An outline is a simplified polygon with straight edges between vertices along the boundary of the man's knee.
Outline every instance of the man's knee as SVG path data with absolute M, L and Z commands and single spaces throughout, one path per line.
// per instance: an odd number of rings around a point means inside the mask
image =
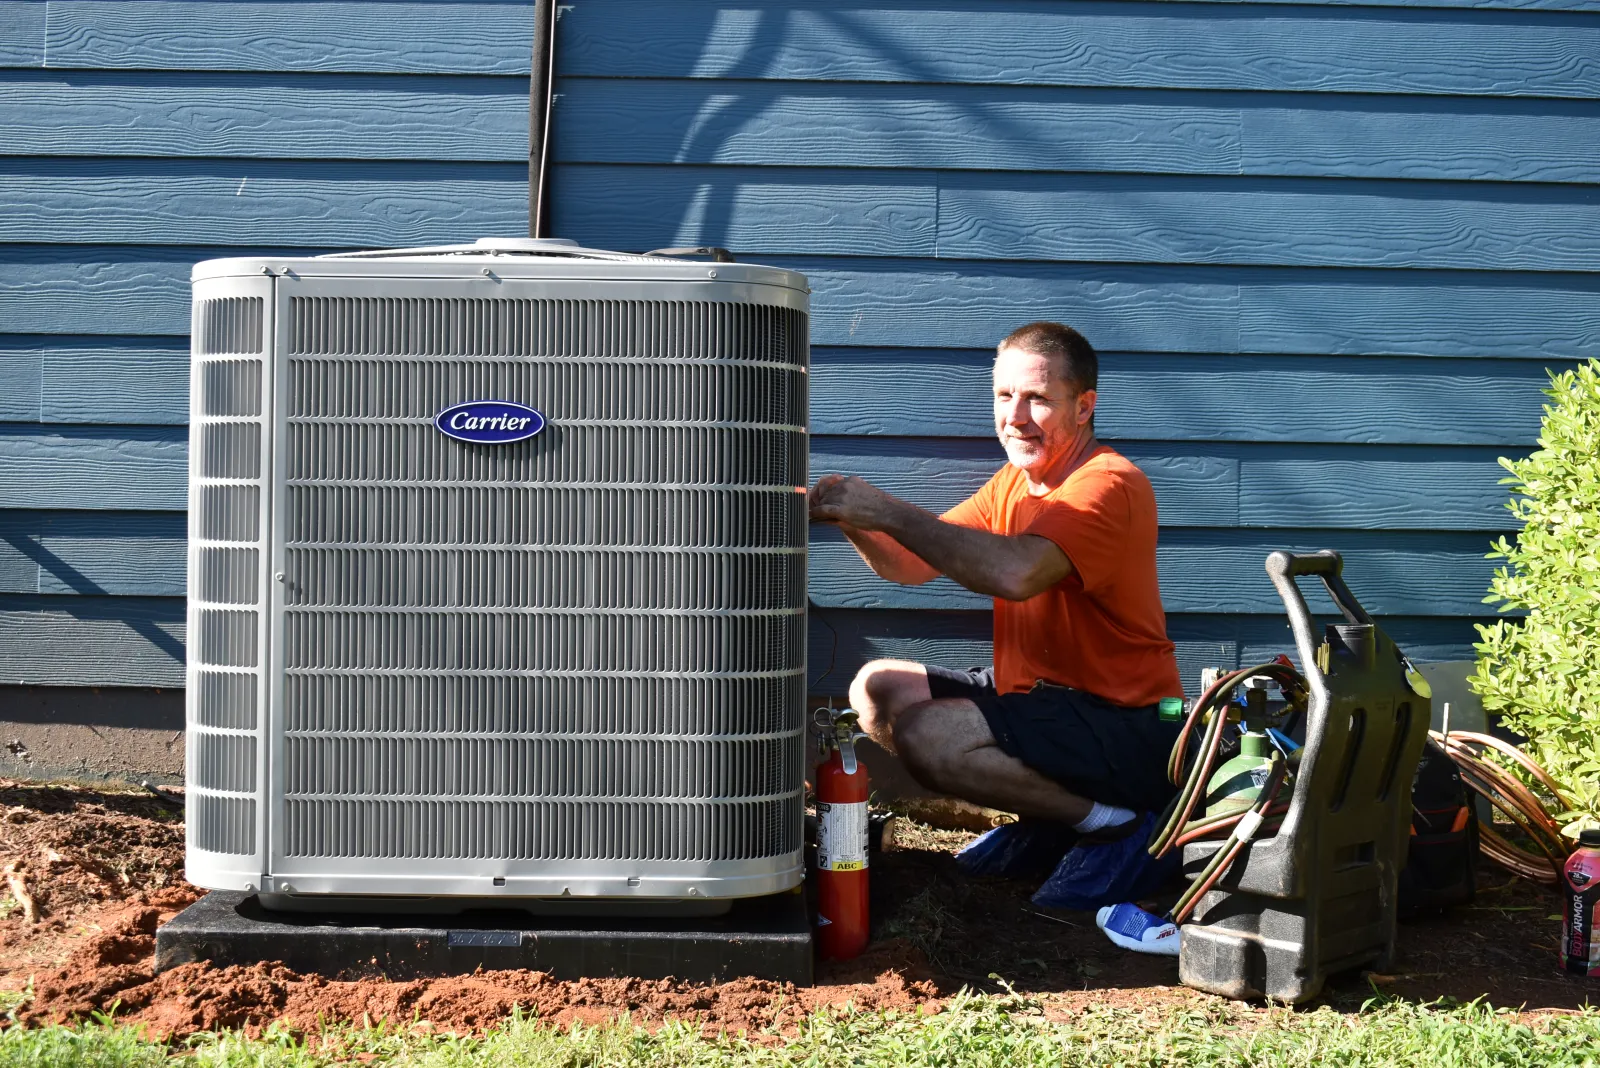
M 853 680 L 850 690 L 851 706 L 860 714 L 862 729 L 875 736 L 889 732 L 899 714 L 907 707 L 929 699 L 926 673 L 922 665 L 899 660 L 874 660 L 863 666 Z

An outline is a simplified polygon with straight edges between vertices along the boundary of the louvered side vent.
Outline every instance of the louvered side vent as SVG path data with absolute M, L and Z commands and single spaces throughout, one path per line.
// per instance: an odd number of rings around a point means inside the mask
M 263 628 L 265 623 L 263 496 L 265 492 L 264 426 L 264 300 L 258 296 L 197 300 L 192 334 L 193 368 L 191 431 L 190 703 L 190 773 L 192 836 L 197 847 L 214 853 L 247 855 L 256 853 L 257 801 Z
M 739 862 L 791 855 L 800 848 L 805 638 L 807 327 L 804 312 L 761 305 L 703 302 L 301 296 L 288 300 L 283 459 L 283 855 L 310 858 Z M 446 407 L 488 397 L 532 406 L 548 420 L 543 433 L 512 445 L 478 446 L 442 435 L 431 422 Z M 213 583 L 232 591 L 240 565 L 218 558 Z M 226 627 L 216 637 L 220 657 L 245 639 Z M 241 456 L 249 443 L 230 437 L 220 448 Z

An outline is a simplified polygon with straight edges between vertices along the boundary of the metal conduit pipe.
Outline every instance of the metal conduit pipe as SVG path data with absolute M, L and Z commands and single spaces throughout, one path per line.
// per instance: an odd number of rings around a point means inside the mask
M 534 0 L 534 28 L 531 57 L 529 115 L 529 237 L 536 238 L 549 236 L 549 208 L 548 181 L 551 117 L 554 89 L 555 57 L 556 0 Z

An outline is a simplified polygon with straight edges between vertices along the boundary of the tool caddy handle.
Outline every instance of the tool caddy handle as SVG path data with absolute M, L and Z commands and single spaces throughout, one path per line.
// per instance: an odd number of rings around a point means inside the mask
M 1316 648 L 1318 643 L 1313 616 L 1296 582 L 1300 575 L 1314 575 L 1321 578 L 1330 596 L 1349 624 L 1371 625 L 1374 621 L 1359 603 L 1342 578 L 1342 557 L 1337 551 L 1325 549 L 1312 553 L 1273 552 L 1266 559 L 1265 568 L 1286 608 L 1305 674 L 1309 677 L 1316 671 Z

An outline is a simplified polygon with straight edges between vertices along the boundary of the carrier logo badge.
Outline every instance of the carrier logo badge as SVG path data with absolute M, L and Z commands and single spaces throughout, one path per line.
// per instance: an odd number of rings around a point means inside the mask
M 434 421 L 436 428 L 447 436 L 464 442 L 487 444 L 506 444 L 524 440 L 537 434 L 545 427 L 545 419 L 537 410 L 516 403 L 492 400 L 458 403 L 439 412 Z

